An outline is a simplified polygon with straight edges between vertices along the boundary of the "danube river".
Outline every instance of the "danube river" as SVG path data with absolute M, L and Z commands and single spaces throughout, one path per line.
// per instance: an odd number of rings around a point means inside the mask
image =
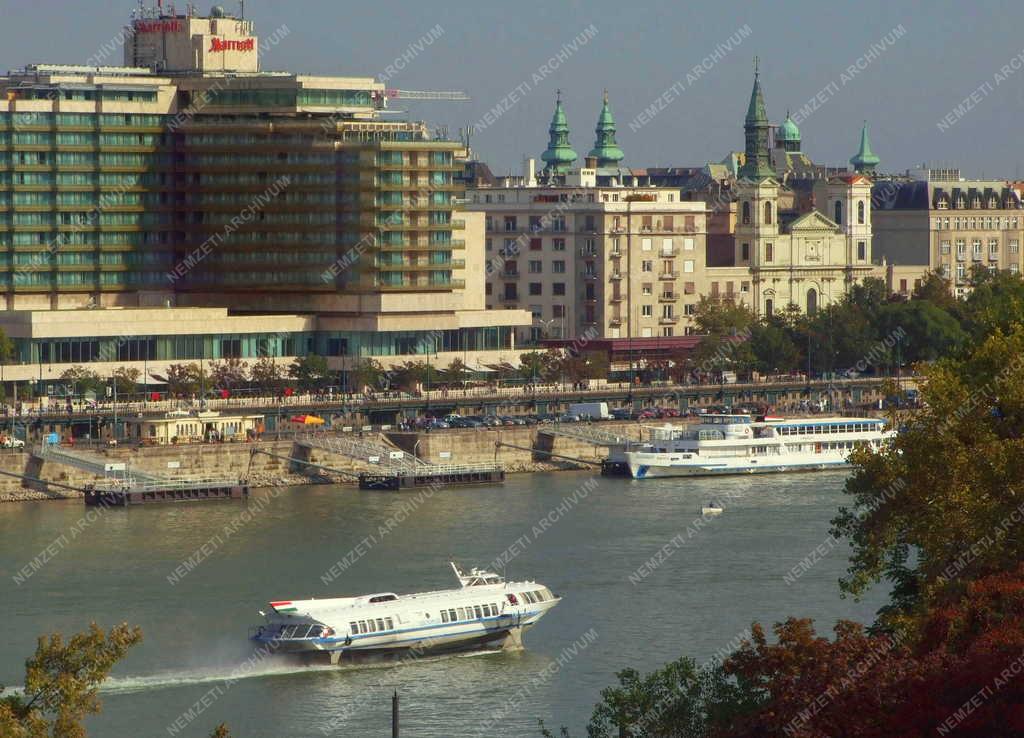
M 846 567 L 846 545 L 829 546 L 829 521 L 843 502 L 844 473 L 634 482 L 575 473 L 514 475 L 503 486 L 449 489 L 428 493 L 360 492 L 350 488 L 319 486 L 255 492 L 247 505 L 224 502 L 107 510 L 86 519 L 80 501 L 0 505 L 0 593 L 6 623 L 0 641 L 0 684 L 18 684 L 38 634 L 48 631 L 79 632 L 93 620 L 105 626 L 124 621 L 142 626 L 144 635 L 103 690 L 103 713 L 86 722 L 91 735 L 107 738 L 150 736 L 205 736 L 223 720 L 236 738 L 388 735 L 392 689 L 401 695 L 402 734 L 419 738 L 478 735 L 537 736 L 537 718 L 580 735 L 602 688 L 625 666 L 647 671 L 686 653 L 702 661 L 733 644 L 754 619 L 769 624 L 791 615 L 812 616 L 826 633 L 838 617 L 869 621 L 885 595 L 880 589 L 860 603 L 840 598 L 836 582 Z M 505 553 L 508 577 L 537 579 L 565 598 L 526 638 L 526 651 L 426 659 L 412 664 L 351 667 L 296 667 L 253 656 L 245 635 L 270 600 L 390 591 L 399 593 L 456 586 L 447 560 L 484 565 Z M 724 502 L 725 514 L 694 526 L 699 507 L 713 498 Z M 800 576 L 785 576 L 818 546 L 825 555 Z M 342 574 L 328 586 L 321 579 L 333 567 Z

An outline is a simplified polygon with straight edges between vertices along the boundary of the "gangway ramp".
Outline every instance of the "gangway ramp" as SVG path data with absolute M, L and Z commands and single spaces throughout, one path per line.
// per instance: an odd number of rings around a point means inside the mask
M 73 450 L 50 443 L 44 443 L 38 449 L 34 451 L 34 455 L 43 460 L 65 465 L 99 476 L 132 479 L 139 482 L 150 483 L 164 482 L 167 478 L 134 469 L 129 470 L 126 462 L 113 461 L 106 457 L 100 455 L 78 450 Z
M 588 424 L 567 424 L 557 423 L 550 426 L 545 426 L 538 429 L 540 433 L 569 438 L 589 443 L 596 446 L 628 446 L 639 442 L 626 436 L 609 432 Z
M 427 462 L 413 455 L 383 443 L 351 434 L 340 435 L 321 433 L 310 433 L 295 436 L 295 442 L 300 445 L 316 449 L 394 470 L 411 472 L 430 466 Z

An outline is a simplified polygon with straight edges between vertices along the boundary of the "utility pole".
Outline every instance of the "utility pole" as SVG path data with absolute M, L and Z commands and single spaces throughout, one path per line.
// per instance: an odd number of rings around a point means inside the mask
M 392 703 L 392 738 L 399 738 L 399 699 L 396 688 L 393 694 Z

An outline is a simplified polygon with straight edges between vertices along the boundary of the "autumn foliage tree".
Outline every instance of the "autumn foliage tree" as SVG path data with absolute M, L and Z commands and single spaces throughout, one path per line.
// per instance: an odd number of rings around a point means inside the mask
M 0 736 L 7 738 L 44 738 L 51 735 L 62 738 L 83 738 L 86 734 L 81 722 L 85 717 L 100 712 L 99 688 L 117 662 L 142 639 L 141 629 L 124 624 L 116 626 L 105 632 L 94 622 L 87 632 L 75 635 L 66 640 L 58 633 L 41 636 L 34 656 L 27 660 L 23 695 L 0 696 Z

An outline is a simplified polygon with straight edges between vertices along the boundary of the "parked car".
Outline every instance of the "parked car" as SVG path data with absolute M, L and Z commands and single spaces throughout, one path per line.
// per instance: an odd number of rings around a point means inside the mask
M 631 408 L 618 408 L 612 410 L 610 414 L 614 420 L 636 420 L 640 414 Z
M 658 416 L 663 419 L 668 418 L 675 418 L 680 417 L 680 412 L 673 408 L 664 408 L 660 410 Z

